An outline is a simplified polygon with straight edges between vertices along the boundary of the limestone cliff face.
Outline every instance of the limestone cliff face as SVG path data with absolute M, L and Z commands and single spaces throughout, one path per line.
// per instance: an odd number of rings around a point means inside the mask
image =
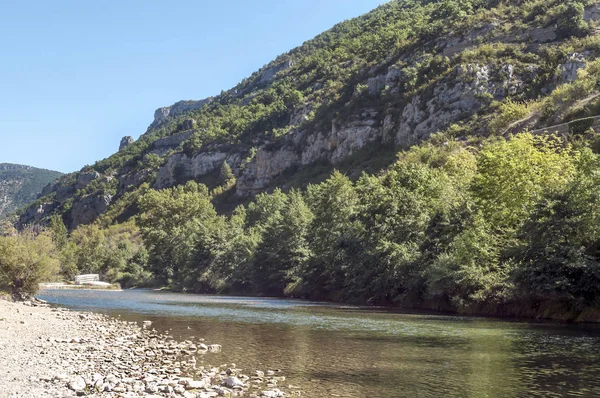
M 540 24 L 533 18 L 514 20 L 519 17 L 484 11 L 475 23 L 447 29 L 411 38 L 416 43 L 401 50 L 389 46 L 389 53 L 370 58 L 343 47 L 349 42 L 359 41 L 361 31 L 368 32 L 380 23 L 397 18 L 393 12 L 385 15 L 386 9 L 404 10 L 400 2 L 393 1 L 377 10 L 375 23 L 349 29 L 337 26 L 322 39 L 284 54 L 231 89 L 218 96 L 196 101 L 182 101 L 156 110 L 152 123 L 136 142 L 125 136 L 117 154 L 79 172 L 65 177 L 44 189 L 38 202 L 23 213 L 20 223 L 41 222 L 52 212 L 61 212 L 70 227 L 91 222 L 144 183 L 154 189 L 164 189 L 192 180 L 208 183 L 215 181 L 222 166 L 226 161 L 237 179 L 233 199 L 241 200 L 286 184 L 286 179 L 305 169 L 343 165 L 380 145 L 395 150 L 405 149 L 455 125 L 468 125 L 473 134 L 487 134 L 487 125 L 499 102 L 507 100 L 524 101 L 548 95 L 560 85 L 577 79 L 580 70 L 600 55 L 593 40 L 575 39 L 568 43 L 555 24 Z M 590 25 L 590 39 L 600 27 L 600 3 L 586 6 L 583 20 Z M 557 48 L 574 49 L 550 61 L 548 54 L 554 54 Z M 276 113 L 268 114 L 265 110 L 274 102 L 281 104 Z M 327 50 L 319 57 L 308 60 L 304 57 L 322 49 Z M 345 41 L 337 42 L 336 35 L 351 32 Z M 256 113 L 262 120 L 251 119 Z M 291 95 L 278 97 L 282 91 Z
M 114 176 L 118 181 L 117 197 L 147 181 L 154 175 L 150 185 L 158 190 L 193 180 L 200 181 L 207 176 L 218 172 L 224 162 L 228 163 L 236 176 L 236 196 L 249 197 L 272 187 L 272 182 L 286 172 L 321 162 L 335 165 L 372 143 L 382 143 L 400 148 L 409 146 L 428 138 L 431 134 L 463 120 L 487 105 L 491 99 L 500 99 L 521 93 L 535 77 L 535 65 L 518 74 L 512 65 L 465 64 L 456 67 L 452 73 L 440 81 L 427 96 L 423 94 L 416 95 L 401 107 L 393 105 L 376 108 L 366 107 L 344 118 L 334 118 L 327 129 L 308 131 L 301 126 L 309 107 L 302 110 L 290 120 L 292 130 L 276 143 L 266 140 L 258 140 L 253 144 L 254 154 L 249 156 L 249 145 L 208 145 L 192 155 L 179 151 L 182 145 L 194 135 L 193 128 L 154 140 L 145 153 L 168 157 L 157 170 L 123 171 Z M 91 222 L 106 211 L 115 198 L 114 194 L 99 193 L 75 197 L 77 192 L 103 177 L 99 172 L 79 172 L 70 186 L 59 185 L 47 187 L 43 194 L 55 193 L 55 200 L 61 203 L 69 199 L 74 200 L 71 210 L 71 228 Z M 393 64 L 383 72 L 366 79 L 369 95 L 376 95 L 380 90 L 400 91 L 401 71 Z M 23 222 L 39 221 L 47 212 L 55 210 L 59 204 L 50 202 L 31 209 L 21 217 Z M 153 123 L 162 123 L 173 111 L 177 112 L 203 105 L 198 102 L 185 102 L 163 109 Z M 586 62 L 578 55 L 573 55 L 573 60 L 564 65 L 564 73 L 559 77 L 567 81 Z M 190 124 L 182 128 L 194 126 Z
M 176 102 L 176 103 L 170 106 L 158 108 L 154 114 L 154 120 L 151 127 L 155 127 L 158 126 L 170 117 L 172 117 L 189 111 L 198 109 L 205 105 L 214 99 L 210 97 L 205 99 L 197 101 L 188 100 Z

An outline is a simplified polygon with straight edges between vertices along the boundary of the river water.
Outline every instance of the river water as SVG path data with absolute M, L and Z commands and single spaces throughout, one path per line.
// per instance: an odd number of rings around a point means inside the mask
M 74 309 L 100 312 L 131 321 L 151 320 L 157 330 L 171 334 L 177 339 L 206 339 L 206 343 L 222 344 L 223 352 L 206 354 L 197 359 L 199 363 L 218 365 L 232 362 L 245 371 L 279 369 L 287 378 L 284 384 L 298 386 L 305 397 L 596 397 L 600 397 L 600 326 L 510 322 L 481 318 L 421 313 L 394 312 L 387 310 L 293 300 L 181 294 L 146 290 L 106 291 L 44 290 L 38 296 L 48 302 Z

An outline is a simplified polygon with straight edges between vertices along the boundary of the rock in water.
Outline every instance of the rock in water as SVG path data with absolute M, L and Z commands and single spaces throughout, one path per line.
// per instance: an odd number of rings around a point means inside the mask
M 209 351 L 212 351 L 217 352 L 221 351 L 222 347 L 221 345 L 217 344 L 212 344 L 207 346 Z

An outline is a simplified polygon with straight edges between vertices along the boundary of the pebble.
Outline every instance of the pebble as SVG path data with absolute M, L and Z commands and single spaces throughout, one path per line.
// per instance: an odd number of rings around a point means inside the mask
M 45 365 L 44 373 L 36 377 L 35 385 L 25 385 L 26 380 L 15 380 L 9 389 L 20 396 L 40 396 L 57 397 L 89 394 L 102 397 L 167 397 L 188 398 L 226 396 L 283 397 L 286 393 L 275 388 L 276 380 L 269 377 L 268 390 L 259 391 L 265 372 L 258 370 L 254 372 L 252 378 L 246 375 L 232 363 L 218 366 L 196 366 L 199 361 L 209 358 L 212 352 L 221 352 L 222 346 L 218 344 L 204 344 L 202 339 L 178 342 L 172 336 L 149 329 L 152 321 L 144 321 L 141 325 L 114 319 L 101 314 L 75 312 L 60 308 L 44 308 L 30 307 L 34 312 L 31 320 L 36 326 L 36 316 L 43 315 L 47 324 L 39 328 L 41 334 L 35 337 L 36 344 L 21 348 L 21 352 L 39 358 L 42 352 L 51 365 Z M 45 327 L 60 329 L 61 333 L 45 333 Z M 16 306 L 23 304 L 8 303 L 14 315 Z M 0 303 L 0 315 L 6 315 L 4 309 Z M 28 334 L 29 327 L 18 332 Z M 23 393 L 29 389 L 35 389 L 35 393 Z M 43 389 L 47 394 L 40 394 L 38 389 Z M 267 375 L 273 375 L 275 371 L 267 371 Z

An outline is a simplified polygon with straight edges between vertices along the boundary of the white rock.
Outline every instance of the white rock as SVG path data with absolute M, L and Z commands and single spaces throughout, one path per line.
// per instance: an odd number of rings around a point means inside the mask
M 80 376 L 78 376 L 69 382 L 69 388 L 74 391 L 81 391 L 85 390 L 86 386 L 85 380 Z
M 223 381 L 223 385 L 229 387 L 229 388 L 233 388 L 238 386 L 242 386 L 244 385 L 243 382 L 236 377 L 228 377 Z

